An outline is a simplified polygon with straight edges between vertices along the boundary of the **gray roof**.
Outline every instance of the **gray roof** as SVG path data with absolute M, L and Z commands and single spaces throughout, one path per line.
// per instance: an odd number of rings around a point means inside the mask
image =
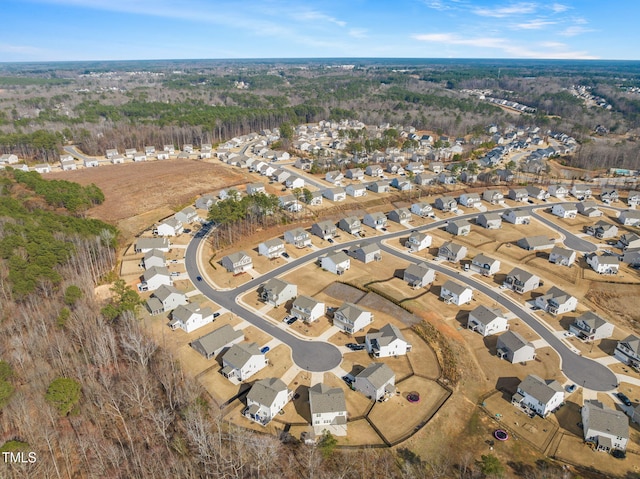
M 457 255 L 461 250 L 463 248 L 465 248 L 465 246 L 449 241 L 450 242 L 446 242 L 439 248 L 442 249 L 446 249 Z
M 315 299 L 309 296 L 301 295 L 294 300 L 293 305 L 294 306 L 300 309 L 307 309 L 312 310 L 317 304 L 321 304 L 322 302 Z
M 169 247 L 169 242 L 167 238 L 141 238 L 136 241 L 136 245 L 135 249 L 139 250 L 144 249 L 163 249 Z
M 543 235 L 536 236 L 532 236 L 523 238 L 518 242 L 522 242 L 532 247 L 536 247 L 540 246 L 551 245 L 555 242 L 547 236 Z
M 263 288 L 264 291 L 270 291 L 271 293 L 276 295 L 279 294 L 292 284 L 288 282 L 278 278 L 273 278 L 264 283 Z
M 557 392 L 564 392 L 564 390 L 558 382 L 554 380 L 545 381 L 536 375 L 530 374 L 519 384 L 518 388 L 525 392 L 539 401 L 546 404 Z
M 473 263 L 484 264 L 492 265 L 498 261 L 498 260 L 485 255 L 482 253 L 476 255 L 472 260 Z
M 547 292 L 543 297 L 547 300 L 553 299 L 557 304 L 563 304 L 573 297 L 573 296 L 569 294 L 557 287 L 553 285 Z
M 417 264 L 410 264 L 405 270 L 405 274 L 407 274 L 414 277 L 423 278 L 431 269 L 426 262 L 422 262 Z
M 376 243 L 372 242 L 363 242 L 354 246 L 351 251 L 363 250 L 361 251 L 365 254 L 375 253 L 380 251 L 380 248 Z
M 473 310 L 469 314 L 479 321 L 481 324 L 486 325 L 488 324 L 497 318 L 501 317 L 505 317 L 505 313 L 499 308 L 491 308 L 484 305 L 480 305 Z
M 287 233 L 288 233 L 294 237 L 298 237 L 303 236 L 308 237 L 309 233 L 304 229 L 300 227 L 287 231 Z
M 368 213 L 364 216 L 368 216 L 375 220 L 376 219 L 382 219 L 382 218 L 386 219 L 386 215 L 384 213 L 380 212 L 371 212 L 373 213 Z
M 463 293 L 466 289 L 470 289 L 468 286 L 460 284 L 452 280 L 447 280 L 442 286 L 443 289 L 446 289 L 457 295 L 459 295 Z
M 525 340 L 521 335 L 514 331 L 508 331 L 498 337 L 498 348 L 503 347 L 511 351 L 517 351 L 523 347 L 528 346 L 535 349 L 533 343 Z
M 416 231 L 409 236 L 409 238 L 414 240 L 420 243 L 426 239 L 428 235 L 427 234 L 422 232 Z
M 160 275 L 169 277 L 170 275 L 169 271 L 168 271 L 167 267 L 163 266 L 152 266 L 144 271 L 143 275 L 142 275 L 144 280 L 147 281 L 151 278 L 157 275 Z
M 588 409 L 589 413 L 589 427 L 592 432 L 601 432 L 627 439 L 629 438 L 629 425 L 627 416 L 621 411 L 610 409 L 604 406 L 600 401 L 594 400 L 585 400 L 583 407 Z
M 552 249 L 550 253 L 551 254 L 562 255 L 560 256 L 570 257 L 574 252 L 573 250 L 565 248 L 555 245 Z
M 157 298 L 153 296 L 147 300 L 146 305 L 147 303 L 147 307 L 151 312 L 158 311 L 163 311 L 164 307 L 164 306 L 161 301 Z
M 268 247 L 267 248 L 283 246 L 284 244 L 283 240 L 279 238 L 274 238 L 264 241 L 263 244 Z
M 309 388 L 309 398 L 311 415 L 322 413 L 327 413 L 346 412 L 346 403 L 343 389 L 338 387 L 332 388 L 322 383 L 319 383 Z
M 346 217 L 341 219 L 340 222 L 344 221 L 345 223 L 351 227 L 355 225 L 355 226 L 359 226 L 361 223 L 358 217 L 356 216 L 348 216 Z
M 242 330 L 236 331 L 231 325 L 227 324 L 199 338 L 192 342 L 192 346 L 197 342 L 203 350 L 207 352 L 207 355 L 214 353 L 232 342 L 240 338 L 244 338 L 244 334 Z
M 165 255 L 163 251 L 154 248 L 150 250 L 145 253 L 144 258 L 145 261 L 153 257 L 157 257 L 163 259 L 161 260 L 165 260 Z
M 357 375 L 357 378 L 367 379 L 373 385 L 376 390 L 382 387 L 396 377 L 394 373 L 385 363 L 373 363 Z
M 590 311 L 588 311 L 576 318 L 575 322 L 582 322 L 589 326 L 591 329 L 595 330 L 608 323 L 605 319 L 594 313 Z
M 234 344 L 224 355 L 223 359 L 232 366 L 237 369 L 241 369 L 253 356 L 262 354 L 256 342 L 251 343 L 244 343 Z
M 199 304 L 195 303 L 189 303 L 185 305 L 179 305 L 172 313 L 172 319 L 185 323 L 193 314 L 200 314 L 204 317 L 212 316 L 213 312 L 212 309 L 208 307 L 201 309 Z
M 501 216 L 497 213 L 483 213 L 479 215 L 478 214 L 478 218 L 483 217 L 487 222 L 489 221 L 493 221 L 500 220 L 501 222 Z
M 247 400 L 258 403 L 258 404 L 270 407 L 273 403 L 280 392 L 288 390 L 286 385 L 280 378 L 266 378 L 255 382 L 247 395 Z
M 230 254 L 226 256 L 231 262 L 232 264 L 236 264 L 242 261 L 243 259 L 244 258 L 248 256 L 244 251 L 238 251 L 240 252 L 235 252 Z
M 454 225 L 458 228 L 462 228 L 470 225 L 469 221 L 465 219 L 460 219 L 456 220 L 453 220 L 448 223 Z
M 334 223 L 330 221 L 326 220 L 324 221 L 320 221 L 315 224 L 323 231 L 335 231 L 336 227 Z
M 343 251 L 335 251 L 332 253 L 327 254 L 326 258 L 332 260 L 335 264 L 339 264 L 350 259 L 349 258 Z
M 165 285 L 163 284 L 157 289 L 153 292 L 153 296 L 164 302 L 171 294 L 178 294 L 184 296 L 184 293 L 178 290 L 173 286 Z
M 527 283 L 526 282 L 533 278 L 537 278 L 537 276 L 529 272 L 515 266 L 507 276 L 508 277 L 512 277 L 517 280 L 523 283 Z
M 363 314 L 369 312 L 352 303 L 348 302 L 344 302 L 335 312 L 334 314 L 339 312 L 346 318 L 352 321 L 354 321 L 358 318 Z
M 407 342 L 403 334 L 395 325 L 389 323 L 384 326 L 376 333 L 370 333 L 366 335 L 370 340 L 376 340 L 380 347 L 385 346 L 397 339 Z
M 628 346 L 631 350 L 637 354 L 640 354 L 640 339 L 638 336 L 634 335 L 629 335 L 624 339 L 619 342 L 621 342 Z

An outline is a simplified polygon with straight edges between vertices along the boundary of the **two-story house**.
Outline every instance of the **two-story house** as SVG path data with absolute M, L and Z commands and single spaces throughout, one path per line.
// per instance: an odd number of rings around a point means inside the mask
M 487 229 L 497 229 L 501 228 L 502 224 L 502 217 L 497 213 L 482 213 L 477 216 L 476 220 L 476 224 L 483 227 Z
M 387 227 L 387 217 L 381 212 L 374 212 L 365 214 L 362 223 L 367 226 L 377 229 L 381 229 Z
M 357 216 L 349 216 L 341 219 L 338 223 L 338 228 L 348 233 L 358 236 L 362 230 L 362 224 L 360 220 Z
M 609 338 L 613 335 L 614 328 L 613 324 L 608 322 L 603 318 L 595 313 L 587 311 L 575 319 L 575 320 L 569 327 L 569 331 L 579 339 L 588 342 Z
M 180 305 L 172 311 L 171 316 L 172 318 L 169 322 L 169 326 L 174 330 L 179 328 L 188 333 L 189 333 L 213 321 L 213 311 L 210 307 L 201 308 L 199 304 L 195 303 L 189 303 L 185 305 Z
M 585 400 L 581 412 L 584 438 L 586 442 L 594 444 L 596 450 L 606 452 L 617 450 L 625 451 L 629 438 L 629 426 L 627 416 L 621 411 L 611 409 L 607 407 L 602 403 L 596 400 Z
M 559 315 L 576 310 L 578 302 L 577 298 L 563 291 L 554 285 L 547 293 L 535 298 L 535 305 L 542 310 L 554 315 Z
M 339 387 L 330 387 L 322 383 L 318 383 L 308 389 L 311 421 L 315 436 L 321 436 L 325 431 L 335 436 L 345 436 L 347 433 L 347 411 L 344 390 Z
M 226 351 L 222 357 L 222 365 L 221 374 L 229 379 L 234 379 L 240 381 L 244 381 L 267 366 L 267 360 L 264 354 L 261 353 L 257 343 L 252 343 L 240 343 L 234 344 Z
M 278 278 L 272 278 L 262 285 L 260 292 L 260 299 L 266 303 L 276 307 L 289 301 L 297 296 L 297 285 L 288 282 Z
M 466 257 L 467 253 L 467 248 L 464 246 L 450 241 L 445 243 L 438 249 L 438 257 L 442 258 L 450 262 L 457 263 Z
M 252 258 L 247 254 L 243 251 L 239 251 L 228 255 L 222 258 L 221 265 L 227 269 L 227 271 L 233 274 L 239 274 L 243 273 L 247 271 L 253 267 Z
M 618 342 L 614 351 L 614 357 L 620 361 L 636 369 L 640 369 L 640 338 L 635 335 L 628 335 L 625 339 L 618 341 Z
M 403 276 L 403 280 L 409 284 L 412 288 L 417 289 L 432 283 L 435 279 L 435 270 L 429 267 L 429 266 L 425 261 L 417 264 L 410 264 L 404 271 Z
M 570 249 L 559 247 L 561 246 L 554 245 L 549 255 L 549 262 L 560 265 L 565 266 L 571 266 L 575 262 L 576 256 L 576 252 Z
M 469 312 L 467 324 L 467 329 L 475 331 L 485 337 L 503 332 L 509 330 L 509 324 L 504 312 L 499 308 L 492 308 L 484 305 L 480 305 L 470 312 Z
M 313 224 L 311 228 L 311 233 L 319 237 L 324 240 L 333 239 L 337 232 L 337 228 L 335 224 L 331 221 L 325 220 Z
M 470 267 L 471 271 L 477 272 L 485 276 L 491 276 L 498 272 L 500 268 L 501 262 L 482 253 L 480 253 L 473 258 Z
M 432 236 L 418 231 L 414 231 L 416 232 L 412 232 L 405 243 L 405 247 L 409 248 L 411 252 L 418 252 L 431 246 L 432 242 Z
M 564 391 L 560 383 L 554 380 L 544 380 L 536 375 L 530 374 L 517 386 L 517 391 L 512 397 L 512 404 L 517 405 L 533 412 L 542 417 L 546 417 L 552 412 L 556 410 L 564 401 Z
M 295 228 L 284 233 L 284 239 L 286 243 L 294 245 L 297 248 L 303 248 L 311 246 L 312 243 L 310 235 L 307 231 L 302 228 Z
M 325 303 L 308 296 L 302 295 L 295 298 L 292 305 L 291 314 L 301 320 L 307 322 L 313 322 L 325 315 Z
M 373 314 L 354 304 L 349 302 L 345 302 L 337 309 L 334 312 L 333 325 L 350 334 L 360 331 L 370 324 L 373 320 Z
M 246 397 L 247 405 L 243 412 L 244 416 L 264 426 L 268 424 L 285 406 L 292 398 L 293 394 L 282 380 L 278 378 L 267 378 L 254 382 Z
M 470 303 L 473 298 L 473 290 L 469 287 L 456 282 L 452 280 L 448 280 L 441 286 L 440 297 L 448 304 L 453 304 L 457 306 Z
M 360 392 L 365 396 L 376 401 L 382 401 L 395 394 L 395 373 L 385 363 L 373 363 L 356 375 L 353 385 L 354 389 Z
M 512 363 L 522 363 L 534 360 L 536 356 L 536 349 L 533 343 L 524 339 L 521 335 L 514 331 L 508 331 L 498 337 L 496 348 L 497 356 Z
M 540 278 L 533 274 L 520 268 L 516 267 L 508 273 L 504 282 L 503 285 L 517 293 L 523 294 L 529 291 L 531 291 L 539 287 L 540 283 Z
M 265 256 L 270 259 L 276 258 L 281 256 L 285 251 L 285 245 L 284 241 L 279 238 L 273 238 L 263 242 L 258 245 L 258 251 L 259 255 Z

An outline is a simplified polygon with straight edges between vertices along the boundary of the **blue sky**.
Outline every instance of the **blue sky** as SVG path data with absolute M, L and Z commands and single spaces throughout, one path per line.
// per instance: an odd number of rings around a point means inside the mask
M 0 31 L 0 61 L 126 60 L 131 59 L 351 57 L 472 58 L 618 59 L 640 60 L 639 2 L 635 0 L 505 1 L 473 0 L 92 0 L 0 0 L 2 23 Z

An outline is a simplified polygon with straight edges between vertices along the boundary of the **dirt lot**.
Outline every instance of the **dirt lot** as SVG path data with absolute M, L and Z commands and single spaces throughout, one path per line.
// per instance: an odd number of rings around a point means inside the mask
M 117 225 L 126 240 L 160 219 L 167 216 L 192 202 L 199 195 L 225 187 L 241 184 L 245 182 L 244 173 L 238 169 L 232 169 L 218 164 L 194 160 L 168 160 L 150 162 L 130 163 L 55 173 L 48 176 L 53 179 L 64 179 L 86 185 L 93 183 L 100 187 L 106 198 L 104 203 L 90 210 L 89 215 Z

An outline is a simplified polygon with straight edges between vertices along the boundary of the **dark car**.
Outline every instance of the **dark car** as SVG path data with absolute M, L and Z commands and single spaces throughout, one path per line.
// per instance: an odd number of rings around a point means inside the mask
M 347 347 L 353 351 L 358 351 L 362 350 L 366 348 L 366 345 L 362 344 L 352 343 L 347 343 L 346 346 Z
M 283 252 L 282 255 L 283 257 L 288 259 L 289 258 L 290 258 L 289 254 L 287 252 Z
M 571 393 L 575 391 L 577 387 L 576 384 L 572 384 L 567 387 L 567 392 Z
M 202 278 L 201 276 L 197 276 L 196 279 L 196 280 L 200 282 L 201 280 L 202 282 Z
M 343 376 L 342 379 L 347 383 L 350 387 L 353 382 L 353 381 L 352 377 L 348 376 Z
M 285 324 L 291 325 L 297 321 L 298 319 L 297 317 L 293 316 L 291 317 L 285 321 L 287 323 Z
M 270 351 L 270 347 L 269 346 L 265 346 L 259 350 L 263 354 L 265 354 Z
M 632 406 L 632 403 L 630 399 L 623 393 L 619 392 L 620 393 L 616 393 L 616 395 L 621 402 L 625 405 L 628 406 Z
M 219 317 L 221 313 L 219 312 L 217 312 L 213 314 L 213 319 L 215 319 Z
M 327 241 L 332 244 L 334 243 L 334 240 L 332 238 L 328 238 Z

